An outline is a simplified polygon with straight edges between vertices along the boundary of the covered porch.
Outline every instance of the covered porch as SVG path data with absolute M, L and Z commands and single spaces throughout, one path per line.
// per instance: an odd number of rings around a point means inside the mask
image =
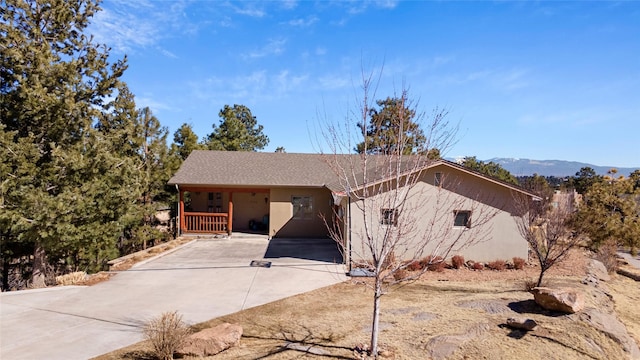
M 230 234 L 235 230 L 263 232 L 268 232 L 269 206 L 269 189 L 259 188 L 224 188 L 202 187 L 179 187 L 179 228 L 181 234 Z

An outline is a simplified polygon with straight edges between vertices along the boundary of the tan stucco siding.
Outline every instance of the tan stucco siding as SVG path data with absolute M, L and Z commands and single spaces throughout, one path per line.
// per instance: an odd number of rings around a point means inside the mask
M 527 243 L 518 232 L 513 215 L 513 200 L 510 189 L 472 175 L 453 170 L 448 167 L 437 167 L 424 173 L 420 181 L 410 190 L 408 198 L 400 215 L 397 226 L 381 225 L 381 208 L 392 208 L 400 204 L 393 204 L 391 192 L 377 195 L 366 200 L 367 217 L 362 211 L 363 201 L 352 202 L 351 211 L 351 222 L 352 255 L 354 259 L 371 257 L 364 240 L 367 233 L 380 240 L 386 232 L 402 238 L 394 253 L 398 259 L 409 259 L 431 255 L 441 255 L 456 242 L 448 256 L 460 254 L 471 260 L 488 261 L 498 259 L 509 260 L 516 256 L 527 259 Z M 455 211 L 471 211 L 471 227 L 454 227 Z M 443 174 L 441 188 L 433 186 L 435 171 Z M 475 244 L 460 250 L 462 245 L 471 242 Z M 365 232 L 365 219 L 367 228 Z
M 298 237 L 313 238 L 326 237 L 328 234 L 327 229 L 321 216 L 324 215 L 327 219 L 331 219 L 331 195 L 329 190 L 325 188 L 272 188 L 270 192 L 270 216 L 269 235 L 272 237 Z M 312 197 L 312 212 L 301 218 L 294 218 L 292 200 L 293 196 Z
M 238 192 L 233 194 L 233 229 L 238 231 L 245 230 L 250 230 L 249 225 L 250 221 L 262 222 L 265 215 L 269 215 L 270 210 L 269 201 L 269 193 L 264 193 Z

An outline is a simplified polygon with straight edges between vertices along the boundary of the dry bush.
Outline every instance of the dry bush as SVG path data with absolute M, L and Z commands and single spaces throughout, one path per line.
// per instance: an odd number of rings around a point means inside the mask
M 420 260 L 420 264 L 423 269 L 425 268 L 429 271 L 442 272 L 445 270 L 446 264 L 441 256 L 436 256 L 434 257 L 430 255 Z
M 489 269 L 498 271 L 502 271 L 506 269 L 506 262 L 503 260 L 495 260 L 493 261 L 488 263 L 487 266 Z
M 382 270 L 386 270 L 390 268 L 396 264 L 397 262 L 394 252 L 390 252 L 384 259 L 384 261 L 381 268 Z
M 533 279 L 527 279 L 523 281 L 523 285 L 524 291 L 529 292 L 534 288 L 537 286 L 537 280 Z
M 394 271 L 393 276 L 396 281 L 399 281 L 407 279 L 409 276 L 408 271 L 404 269 L 401 268 Z
M 86 280 L 87 276 L 86 272 L 82 271 L 80 271 L 58 276 L 56 276 L 55 280 L 57 285 L 61 285 L 65 286 L 70 285 L 75 285 L 80 283 Z
M 420 265 L 422 264 L 418 261 L 413 261 L 407 265 L 407 269 L 410 271 L 420 271 L 424 268 Z
M 513 260 L 514 269 L 519 270 L 525 269 L 524 268 L 526 261 L 522 258 L 518 257 L 514 257 Z
M 618 247 L 615 241 L 607 241 L 599 247 L 595 255 L 595 259 L 603 263 L 609 273 L 615 273 L 618 269 L 618 264 L 617 253 Z
M 474 262 L 472 266 L 472 269 L 477 270 L 482 270 L 484 269 L 484 265 L 482 263 L 478 262 Z
M 189 334 L 189 327 L 182 321 L 182 316 L 177 313 L 177 311 L 165 312 L 158 317 L 151 320 L 144 326 L 143 333 L 145 338 L 151 342 L 155 356 L 163 360 L 169 360 L 173 359 L 173 355 L 183 344 Z
M 465 265 L 465 260 L 463 256 L 459 255 L 454 255 L 451 260 L 453 268 L 458 269 L 460 269 L 464 267 Z

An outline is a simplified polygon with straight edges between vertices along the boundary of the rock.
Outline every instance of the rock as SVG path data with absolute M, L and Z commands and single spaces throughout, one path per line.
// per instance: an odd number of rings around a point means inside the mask
M 589 274 L 582 280 L 582 284 L 587 285 L 599 286 L 599 281 L 597 277 L 592 274 Z
M 536 321 L 532 319 L 518 318 L 508 318 L 506 322 L 507 326 L 514 329 L 520 329 L 524 330 L 529 331 L 533 330 L 537 325 Z
M 602 332 L 613 340 L 621 345 L 624 351 L 628 353 L 631 359 L 640 359 L 640 350 L 635 342 L 628 333 L 626 327 L 619 321 L 615 315 L 601 312 L 594 308 L 589 308 L 580 314 L 580 319 Z
M 237 345 L 240 341 L 243 331 L 241 325 L 225 323 L 212 328 L 205 329 L 189 336 L 183 345 L 177 352 L 180 356 L 197 356 L 202 357 L 215 355 L 227 349 Z
M 604 264 L 596 259 L 591 259 L 587 266 L 587 273 L 593 276 L 602 281 L 610 281 L 610 276 Z
M 545 287 L 535 287 L 530 291 L 534 295 L 534 299 L 537 304 L 545 309 L 555 311 L 570 313 L 575 313 L 580 311 L 584 308 L 585 302 L 583 293 L 576 289 L 566 288 L 560 288 L 556 289 Z

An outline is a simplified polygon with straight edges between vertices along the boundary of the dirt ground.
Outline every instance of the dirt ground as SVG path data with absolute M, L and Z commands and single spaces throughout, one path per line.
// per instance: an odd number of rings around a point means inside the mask
M 597 359 L 623 359 L 629 357 L 612 338 L 579 320 L 578 314 L 564 315 L 541 310 L 533 301 L 533 296 L 524 290 L 524 282 L 537 278 L 537 267 L 528 266 L 523 270 L 492 271 L 454 270 L 428 273 L 418 281 L 395 288 L 382 298 L 380 345 L 385 359 L 492 359 L 496 358 Z M 363 355 L 355 349 L 369 341 L 372 301 L 372 291 L 361 281 L 346 282 L 219 318 L 194 326 L 194 331 L 227 322 L 240 324 L 245 329 L 240 344 L 210 359 L 311 359 L 324 358 L 357 359 Z M 640 343 L 640 283 L 621 276 L 615 276 L 606 285 L 615 305 L 618 316 L 636 342 Z M 602 299 L 581 282 L 585 275 L 587 254 L 578 249 L 558 267 L 550 270 L 546 276 L 546 284 L 577 287 L 585 290 L 587 306 L 598 308 Z M 101 360 L 126 359 L 153 359 L 148 342 L 142 342 L 97 358 Z M 508 317 L 523 317 L 533 319 L 539 324 L 535 331 L 525 332 L 508 328 L 505 323 Z

